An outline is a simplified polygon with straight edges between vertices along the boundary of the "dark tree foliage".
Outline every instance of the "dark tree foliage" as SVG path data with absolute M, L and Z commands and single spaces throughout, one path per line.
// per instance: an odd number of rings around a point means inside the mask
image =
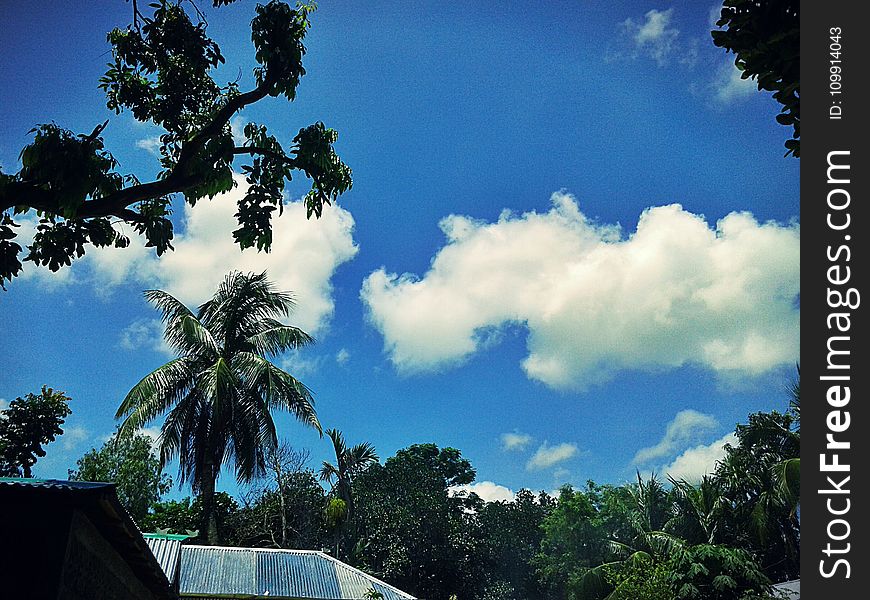
M 799 576 L 800 550 L 800 524 L 792 507 L 777 491 L 777 466 L 790 459 L 798 458 L 800 453 L 800 436 L 795 430 L 795 418 L 791 412 L 783 414 L 773 410 L 769 413 L 756 413 L 749 416 L 749 422 L 736 427 L 737 445 L 726 445 L 726 457 L 718 466 L 715 476 L 727 503 L 722 539 L 731 546 L 747 549 L 755 555 L 770 578 L 779 581 Z
M 542 599 L 546 597 L 546 589 L 537 574 L 532 560 L 540 550 L 544 535 L 543 524 L 556 505 L 556 501 L 544 492 L 536 495 L 525 489 L 519 491 L 513 501 L 484 502 L 475 510 L 484 543 L 483 566 L 487 575 L 487 589 L 484 593 L 507 600 L 513 598 L 519 599 L 535 598 Z
M 61 426 L 71 411 L 68 405 L 70 399 L 62 392 L 43 386 L 40 394 L 29 393 L 23 398 L 17 398 L 10 403 L 8 408 L 0 412 L 0 476 L 13 477 L 32 477 L 32 468 L 39 458 L 45 456 L 44 446 L 63 433 Z
M 111 482 L 115 483 L 119 500 L 136 522 L 141 524 L 148 513 L 172 487 L 172 479 L 162 472 L 160 461 L 153 450 L 151 438 L 143 434 L 138 434 L 131 436 L 120 436 L 116 434 L 99 449 L 93 448 L 77 461 L 77 469 L 69 471 L 69 480 Z
M 725 29 L 711 32 L 715 45 L 735 54 L 735 65 L 743 72 L 742 78 L 753 78 L 757 83 L 758 89 L 773 92 L 773 98 L 783 106 L 776 119 L 780 124 L 793 127 L 793 137 L 785 142 L 786 155 L 800 156 L 800 33 L 799 0 L 725 0 L 717 26 Z
M 312 470 L 285 473 L 280 487 L 262 489 L 243 498 L 243 506 L 234 514 L 227 532 L 226 542 L 237 546 L 319 550 L 329 545 L 330 537 L 326 526 L 324 513 L 325 493 Z
M 356 500 L 357 514 L 352 528 L 357 550 L 352 560 L 364 569 L 417 596 L 435 600 L 447 600 L 453 593 L 462 598 L 477 597 L 476 589 L 481 583 L 475 561 L 477 540 L 469 532 L 467 511 L 474 505 L 469 499 L 451 494 L 449 487 L 472 483 L 476 474 L 469 461 L 463 458 L 458 450 L 451 448 L 440 449 L 435 444 L 420 444 L 401 450 L 382 465 L 373 464 L 353 481 L 353 494 Z
M 320 217 L 324 204 L 330 204 L 352 186 L 351 171 L 332 149 L 338 134 L 320 122 L 300 129 L 286 150 L 264 125 L 251 123 L 244 128 L 246 141 L 237 147 L 230 132 L 230 118 L 240 110 L 269 96 L 295 100 L 298 83 L 305 72 L 302 62 L 306 49 L 303 44 L 313 4 L 299 4 L 294 8 L 278 0 L 258 5 L 250 27 L 258 65 L 254 70 L 255 87 L 243 92 L 235 82 L 219 85 L 211 72 L 225 61 L 218 44 L 207 36 L 205 21 L 193 2 L 197 15 L 192 20 L 181 0 L 158 0 L 150 16 L 142 15 L 135 0 L 133 25 L 108 32 L 112 60 L 98 86 L 106 92 L 108 108 L 117 113 L 127 110 L 138 120 L 160 126 L 165 132 L 160 138 L 161 172 L 155 181 L 141 182 L 133 175 L 118 173 L 117 162 L 104 146 L 102 134 L 110 121 L 99 124 L 89 134 L 76 134 L 52 122 L 34 127 L 34 140 L 20 152 L 21 168 L 16 174 L 0 174 L 0 286 L 21 272 L 20 245 L 16 243 L 16 217 L 34 210 L 40 221 L 25 259 L 55 271 L 85 253 L 87 245 L 125 248 L 130 242 L 116 227 L 117 222 L 129 223 L 159 255 L 172 248 L 173 228 L 170 218 L 174 198 L 180 194 L 189 205 L 233 188 L 232 168 L 236 157 L 246 156 L 250 162 L 241 166 L 250 189 L 239 202 L 234 237 L 241 248 L 269 249 L 272 241 L 271 217 L 282 210 L 284 184 L 297 170 L 313 182 L 305 200 L 308 216 Z M 229 4 L 232 0 L 214 0 L 214 6 Z

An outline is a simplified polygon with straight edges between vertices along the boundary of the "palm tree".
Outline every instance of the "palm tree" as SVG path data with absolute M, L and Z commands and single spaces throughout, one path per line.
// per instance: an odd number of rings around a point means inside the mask
M 379 459 L 373 446 L 367 442 L 348 448 L 342 433 L 334 428 L 325 432 L 332 441 L 336 458 L 336 465 L 324 460 L 320 472 L 321 481 L 327 481 L 332 484 L 335 497 L 331 500 L 327 510 L 327 517 L 336 534 L 336 555 L 340 547 L 340 532 L 343 524 L 351 520 L 354 513 L 354 507 L 351 489 L 353 478 L 372 464 L 377 463 Z
M 116 418 L 122 419 L 121 432 L 130 434 L 166 413 L 159 440 L 161 464 L 178 457 L 180 482 L 189 482 L 202 499 L 203 511 L 200 531 L 210 545 L 218 542 L 218 534 L 214 511 L 215 486 L 222 467 L 232 464 L 239 482 L 249 481 L 264 472 L 265 452 L 277 446 L 276 428 L 271 413 L 274 408 L 288 410 L 302 422 L 321 431 L 310 390 L 298 380 L 271 362 L 268 357 L 311 344 L 314 340 L 300 329 L 282 323 L 276 318 L 289 315 L 295 305 L 289 293 L 276 291 L 264 274 L 230 272 L 210 300 L 201 306 L 195 314 L 170 294 L 157 290 L 146 291 L 144 296 L 162 312 L 166 340 L 180 356 L 150 373 L 131 389 L 117 411 Z

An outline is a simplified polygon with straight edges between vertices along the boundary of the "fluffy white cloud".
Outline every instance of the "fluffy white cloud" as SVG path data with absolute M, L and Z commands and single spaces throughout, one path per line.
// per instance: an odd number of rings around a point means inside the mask
M 610 379 L 617 370 L 674 368 L 692 362 L 722 373 L 758 374 L 795 360 L 798 354 L 799 312 L 794 301 L 799 291 L 799 226 L 758 222 L 749 213 L 731 213 L 711 228 L 702 217 L 675 205 L 650 208 L 641 214 L 636 232 L 624 239 L 618 226 L 593 224 L 580 210 L 573 196 L 560 192 L 552 196 L 553 207 L 548 213 L 504 214 L 493 224 L 451 214 L 440 223 L 447 240 L 423 277 L 390 273 L 383 267 L 366 277 L 361 292 L 371 322 L 382 332 L 389 357 L 399 371 L 409 373 L 438 370 L 463 361 L 483 347 L 493 330 L 511 323 L 528 327 L 528 354 L 522 365 L 528 376 L 555 388 L 581 388 Z
M 238 227 L 234 216 L 239 198 L 245 193 L 246 185 L 242 177 L 236 177 L 237 187 L 211 200 L 202 199 L 194 207 L 184 204 L 182 225 L 173 242 L 175 250 L 158 258 L 133 231 L 126 230 L 132 241 L 131 246 L 123 250 L 108 248 L 93 248 L 72 267 L 46 276 L 46 269 L 26 268 L 23 277 L 36 277 L 56 285 L 70 282 L 75 274 L 76 279 L 90 281 L 100 293 L 110 293 L 113 287 L 126 281 L 134 280 L 146 286 L 164 289 L 193 308 L 209 298 L 228 271 L 261 272 L 265 270 L 277 288 L 293 292 L 298 305 L 290 320 L 311 334 L 323 331 L 333 311 L 331 278 L 338 266 L 354 257 L 358 250 L 353 238 L 354 219 L 349 212 L 338 206 L 327 207 L 320 219 L 306 220 L 304 204 L 299 201 L 284 203 L 284 214 L 273 218 L 273 245 L 270 253 L 257 252 L 253 247 L 242 252 L 233 240 L 232 231 Z
M 715 469 L 716 463 L 725 457 L 725 444 L 737 445 L 737 439 L 734 433 L 730 433 L 708 445 L 700 445 L 687 449 L 682 453 L 671 463 L 661 468 L 661 472 L 677 480 L 684 479 L 690 482 L 696 483 L 706 474 L 711 474 Z
M 467 485 L 454 486 L 449 489 L 452 494 L 473 492 L 485 501 L 489 502 L 500 501 L 506 501 L 511 502 L 515 500 L 516 494 L 508 488 L 490 481 L 484 481 Z
M 531 435 L 515 432 L 510 432 L 501 434 L 502 449 L 506 451 L 523 450 L 531 443 L 532 439 Z
M 730 60 L 718 70 L 711 84 L 713 91 L 713 96 L 716 102 L 722 105 L 726 105 L 750 96 L 757 92 L 757 83 L 751 79 L 745 79 L 741 78 L 742 72 L 736 68 L 731 60 Z
M 568 443 L 562 443 L 557 445 L 549 446 L 545 441 L 529 460 L 526 466 L 528 470 L 539 470 L 547 468 L 570 459 L 577 455 L 578 449 L 576 445 Z
M 679 412 L 669 424 L 663 437 L 656 445 L 638 450 L 632 462 L 638 465 L 644 465 L 672 455 L 678 451 L 697 441 L 699 436 L 716 427 L 717 423 L 713 417 L 693 410 L 689 409 Z
M 652 9 L 645 14 L 642 22 L 638 23 L 630 18 L 623 22 L 623 27 L 630 36 L 636 48 L 641 51 L 646 53 L 661 66 L 666 65 L 668 59 L 674 50 L 679 31 L 672 24 L 673 8 L 665 10 Z
M 341 348 L 336 354 L 335 358 L 337 363 L 341 365 L 346 364 L 350 360 L 351 356 L 350 352 L 345 348 Z

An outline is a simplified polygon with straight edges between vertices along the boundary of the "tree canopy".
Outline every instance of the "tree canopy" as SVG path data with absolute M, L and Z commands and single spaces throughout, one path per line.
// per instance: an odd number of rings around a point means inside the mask
M 33 211 L 40 222 L 24 259 L 54 271 L 84 255 L 87 246 L 124 248 L 131 242 L 116 226 L 126 221 L 159 255 L 172 248 L 173 226 L 171 219 L 173 200 L 180 195 L 190 205 L 233 188 L 233 162 L 240 156 L 250 160 L 240 167 L 249 187 L 235 213 L 239 225 L 232 235 L 241 248 L 269 249 L 272 241 L 271 217 L 275 211 L 282 212 L 284 183 L 299 171 L 313 182 L 305 200 L 308 216 L 320 217 L 323 208 L 352 186 L 351 172 L 332 148 L 338 134 L 320 121 L 299 130 L 286 150 L 264 124 L 249 123 L 244 130 L 245 142 L 237 144 L 231 132 L 230 119 L 240 110 L 269 96 L 293 100 L 303 74 L 304 40 L 315 5 L 299 3 L 295 8 L 277 0 L 258 6 L 250 27 L 258 65 L 253 70 L 255 86 L 243 92 L 236 81 L 220 85 L 212 73 L 225 60 L 217 43 L 208 36 L 202 14 L 189 15 L 182 0 L 160 0 L 151 4 L 153 15 L 143 16 L 134 0 L 133 24 L 107 33 L 113 59 L 98 85 L 106 94 L 108 108 L 116 113 L 128 110 L 138 121 L 154 123 L 166 132 L 160 137 L 161 172 L 154 181 L 142 182 L 133 174 L 122 174 L 114 157 L 105 147 L 102 135 L 110 121 L 97 124 L 90 133 L 75 134 L 51 121 L 32 128 L 33 141 L 20 152 L 21 168 L 17 173 L 0 173 L 0 286 L 21 273 L 20 246 L 16 241 L 19 217 Z M 215 8 L 233 0 L 214 0 Z
M 172 479 L 162 472 L 162 468 L 159 460 L 152 448 L 152 439 L 148 436 L 140 433 L 132 436 L 112 436 L 99 450 L 94 447 L 77 461 L 75 470 L 68 471 L 70 480 L 109 482 L 114 482 L 119 500 L 136 522 L 140 522 L 159 501 L 162 495 L 168 492 L 172 486 Z
M 22 477 L 32 477 L 32 468 L 39 458 L 46 455 L 43 447 L 63 433 L 61 426 L 71 411 L 68 405 L 69 399 L 63 392 L 44 386 L 39 394 L 28 393 L 24 398 L 19 397 L 12 401 L 7 409 L 0 411 L 0 476 Z

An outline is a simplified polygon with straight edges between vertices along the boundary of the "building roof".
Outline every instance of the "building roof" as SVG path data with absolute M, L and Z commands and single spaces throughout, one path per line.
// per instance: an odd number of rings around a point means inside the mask
M 789 600 L 799 600 L 800 596 L 800 579 L 780 583 L 773 586 L 775 589 L 786 594 L 784 597 Z
M 173 542 L 178 544 L 180 558 L 178 571 L 180 596 L 213 597 L 272 598 L 334 600 L 362 600 L 371 589 L 383 594 L 384 600 L 416 600 L 412 596 L 320 551 L 265 549 L 185 545 L 157 536 L 147 535 L 146 540 L 157 555 L 169 556 Z
M 188 537 L 183 535 L 161 534 L 146 533 L 142 535 L 161 568 L 165 574 L 171 585 L 176 586 L 178 582 L 178 572 L 180 563 L 181 545 L 182 540 Z
M 146 543 L 137 526 L 118 500 L 115 484 L 110 483 L 24 478 L 0 478 L 0 493 L 5 500 L 38 506 L 43 505 L 49 510 L 64 508 L 81 510 L 102 535 L 113 547 L 129 566 L 140 581 L 158 597 L 173 598 L 178 597 L 172 590 L 163 570 Z

